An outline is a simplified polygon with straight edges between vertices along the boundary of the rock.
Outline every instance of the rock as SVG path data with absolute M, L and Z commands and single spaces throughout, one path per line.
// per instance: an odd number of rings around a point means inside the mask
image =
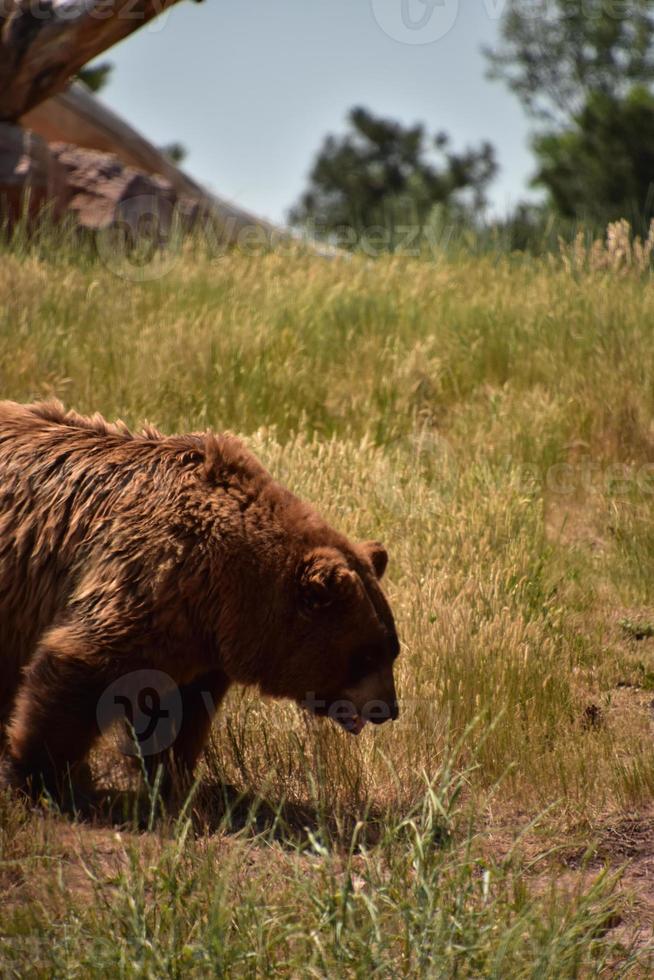
M 0 215 L 12 225 L 23 213 L 33 218 L 47 206 L 51 207 L 56 218 L 64 213 L 70 196 L 67 187 L 66 174 L 43 140 L 30 131 L 11 124 L 0 123 Z
M 135 230 L 144 217 L 156 216 L 160 229 L 166 234 L 175 213 L 179 214 L 185 227 L 189 227 L 202 217 L 203 209 L 196 201 L 178 195 L 172 184 L 162 177 L 145 173 L 122 163 L 116 155 L 81 148 L 62 143 L 50 143 L 50 152 L 64 172 L 70 198 L 68 206 L 81 227 L 91 230 L 105 229 L 114 224 L 129 224 Z

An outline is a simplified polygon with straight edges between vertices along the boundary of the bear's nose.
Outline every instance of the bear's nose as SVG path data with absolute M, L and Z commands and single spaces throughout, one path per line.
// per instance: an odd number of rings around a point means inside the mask
M 382 701 L 377 701 L 365 706 L 362 713 L 364 718 L 377 726 L 383 724 L 389 720 L 396 720 L 399 715 L 399 707 L 396 699 L 389 699 Z

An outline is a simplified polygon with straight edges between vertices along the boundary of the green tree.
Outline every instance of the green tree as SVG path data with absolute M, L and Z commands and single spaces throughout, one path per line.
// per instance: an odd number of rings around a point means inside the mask
M 647 0 L 545 0 L 539 5 L 510 0 L 501 27 L 501 43 L 495 51 L 487 51 L 491 77 L 503 80 L 519 98 L 527 112 L 541 124 L 532 141 L 538 165 L 532 184 L 546 189 L 550 205 L 562 216 L 600 224 L 624 216 L 642 228 L 653 217 L 652 182 L 654 175 L 654 100 L 649 87 L 654 79 L 654 2 Z
M 563 0 L 507 0 L 500 31 L 501 40 L 497 50 L 485 49 L 490 64 L 489 77 L 506 81 L 530 114 L 542 118 L 555 118 L 559 122 L 570 121 L 578 115 L 591 95 L 599 92 L 619 99 L 624 97 L 634 85 L 649 83 L 654 77 L 654 5 L 651 0 Z
M 188 152 L 186 148 L 182 143 L 176 141 L 160 147 L 160 151 L 166 155 L 173 163 L 178 164 L 182 163 L 186 159 Z
M 77 78 L 85 84 L 92 92 L 96 93 L 102 90 L 108 82 L 114 67 L 112 63 L 108 62 L 104 62 L 91 66 L 86 66 L 78 72 Z
M 424 224 L 436 205 L 441 204 L 462 214 L 478 213 L 485 206 L 485 190 L 497 169 L 493 147 L 487 143 L 460 153 L 451 152 L 448 136 L 442 132 L 430 138 L 422 125 L 406 127 L 397 122 L 375 116 L 364 108 L 356 107 L 348 113 L 349 131 L 341 136 L 327 136 L 309 175 L 309 187 L 289 214 L 289 221 L 296 226 L 313 226 L 315 233 L 327 237 L 345 227 L 353 230 L 357 239 L 373 227 L 393 228 L 406 223 Z
M 594 223 L 603 223 L 625 216 L 641 232 L 654 215 L 653 181 L 654 177 L 654 96 L 645 86 L 638 86 L 619 99 L 601 92 L 592 93 L 571 127 L 558 132 L 547 132 L 536 137 L 533 143 L 540 167 L 533 182 L 545 187 L 556 210 L 565 217 L 578 218 Z

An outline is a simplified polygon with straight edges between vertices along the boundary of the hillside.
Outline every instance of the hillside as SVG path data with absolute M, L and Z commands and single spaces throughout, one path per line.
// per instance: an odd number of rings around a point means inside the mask
M 401 720 L 354 740 L 327 724 L 310 723 L 294 708 L 234 692 L 216 724 L 196 795 L 178 819 L 157 817 L 157 804 L 136 807 L 133 782 L 112 745 L 102 747 L 93 763 L 106 790 L 130 789 L 92 823 L 25 808 L 0 796 L 1 975 L 161 977 L 166 976 L 640 976 L 651 970 L 654 851 L 654 296 L 649 275 L 618 253 L 532 259 L 515 255 L 455 255 L 434 260 L 322 258 L 303 253 L 212 256 L 187 244 L 157 279 L 133 283 L 91 254 L 46 244 L 3 246 L 0 261 L 0 378 L 3 397 L 23 401 L 53 395 L 84 414 L 96 411 L 136 426 L 146 419 L 168 432 L 211 428 L 239 432 L 273 473 L 353 537 L 382 539 L 390 552 L 388 588 L 403 645 L 398 669 Z

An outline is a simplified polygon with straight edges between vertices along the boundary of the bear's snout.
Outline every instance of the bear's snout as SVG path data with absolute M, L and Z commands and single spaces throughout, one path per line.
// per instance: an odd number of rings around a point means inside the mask
M 380 725 L 390 720 L 395 721 L 399 716 L 399 707 L 397 699 L 394 695 L 392 699 L 384 700 L 376 700 L 365 705 L 361 713 L 363 718 L 373 724 Z
M 399 708 L 393 676 L 392 668 L 389 664 L 380 670 L 371 673 L 361 680 L 357 685 L 346 690 L 343 695 L 351 704 L 356 715 L 365 722 L 380 725 L 390 720 L 395 721 L 399 716 Z

